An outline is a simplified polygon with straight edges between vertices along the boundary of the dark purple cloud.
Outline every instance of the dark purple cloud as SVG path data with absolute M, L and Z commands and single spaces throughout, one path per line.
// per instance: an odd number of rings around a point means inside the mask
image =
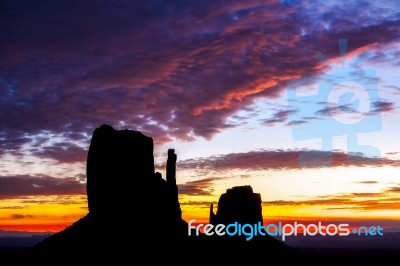
M 298 111 L 292 110 L 280 110 L 282 111 L 277 111 L 277 112 L 273 114 L 273 116 L 267 119 L 261 120 L 268 126 L 273 126 L 278 123 L 282 123 L 286 122 L 289 118 L 290 115 L 297 112 Z M 299 122 L 301 125 L 300 121 Z
M 342 112 L 350 113 L 355 114 L 359 114 L 361 113 L 356 110 L 355 110 L 351 104 L 346 104 L 342 105 L 330 107 L 327 107 L 317 111 L 316 113 L 315 111 L 315 115 L 320 116 L 334 116 L 335 114 L 339 114 Z
M 389 101 L 380 100 L 372 103 L 373 111 L 373 112 L 378 113 L 393 112 L 391 111 L 395 110 L 395 105 L 394 103 Z
M 353 107 L 351 103 L 349 104 L 345 104 L 337 106 L 326 107 L 319 110 L 315 112 L 316 117 L 317 116 L 333 116 L 337 114 L 339 114 L 343 112 L 350 113 L 355 115 L 359 115 L 363 113 L 358 111 Z M 378 114 L 391 112 L 395 110 L 395 104 L 396 103 L 385 100 L 378 100 L 371 103 L 371 107 L 367 114 L 370 115 L 376 115 Z
M 332 160 L 332 167 L 345 166 L 372 166 L 376 167 L 385 166 L 400 166 L 400 161 L 386 158 L 371 158 L 356 154 L 348 154 L 338 151 L 331 152 L 307 150 L 259 150 L 250 152 L 234 153 L 212 156 L 205 158 L 198 158 L 185 160 L 177 162 L 177 169 L 196 169 L 199 171 L 224 171 L 237 169 L 246 170 L 287 169 L 297 169 L 302 167 L 299 164 L 299 156 L 307 154 L 307 161 L 302 160 L 302 163 L 316 168 L 325 166 L 328 155 Z
M 54 159 L 60 162 L 66 163 L 81 162 L 86 160 L 87 156 L 87 150 L 72 143 L 66 142 L 61 142 L 48 147 L 46 147 L 40 150 L 34 150 L 36 149 L 31 150 L 31 154 L 44 158 L 49 158 Z
M 379 49 L 399 39 L 399 23 L 395 2 L 380 6 L 367 2 L 354 4 L 348 3 L 340 5 L 331 3 L 323 8 L 319 5 L 286 5 L 276 1 L 201 1 L 120 1 L 116 2 L 80 1 L 52 2 L 34 1 L 10 1 L 3 3 L 0 12 L 0 116 L 1 123 L 0 142 L 3 152 L 17 151 L 23 144 L 30 143 L 29 137 L 47 131 L 56 134 L 72 132 L 66 141 L 71 142 L 79 141 L 87 143 L 94 128 L 105 123 L 118 128 L 132 128 L 153 136 L 156 142 L 166 142 L 172 139 L 192 140 L 196 137 L 210 138 L 225 128 L 237 125 L 226 123 L 227 117 L 244 108 L 260 97 L 273 98 L 281 94 L 287 80 L 318 75 L 323 69 L 314 55 L 319 50 L 328 58 L 338 57 L 337 39 L 349 38 L 348 53 L 368 48 Z M 74 155 L 63 158 L 56 147 L 36 155 L 68 161 L 83 160 L 80 150 L 68 145 Z
M 203 179 L 192 181 L 187 182 L 183 184 L 178 185 L 179 195 L 185 195 L 183 194 L 190 195 L 210 195 L 213 191 L 212 187 L 214 181 L 220 179 L 218 178 L 207 178 Z
M 65 195 L 80 195 L 85 194 L 85 189 L 86 185 L 81 183 L 75 178 L 56 178 L 48 176 L 37 176 L 22 175 L 18 176 L 0 176 L 0 199 L 14 198 L 26 196 L 34 196 Z

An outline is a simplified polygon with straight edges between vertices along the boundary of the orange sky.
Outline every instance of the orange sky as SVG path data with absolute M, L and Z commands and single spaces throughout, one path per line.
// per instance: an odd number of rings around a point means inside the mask
M 340 194 L 317 198 L 312 198 L 301 200 L 265 200 L 263 196 L 263 212 L 264 224 L 282 222 L 293 222 L 314 223 L 319 221 L 326 222 L 346 222 L 351 225 L 376 224 L 388 228 L 400 230 L 399 204 L 397 200 L 398 192 L 381 191 L 381 195 L 364 193 Z M 0 229 L 7 230 L 41 232 L 53 231 L 58 232 L 87 214 L 87 203 L 85 195 L 74 195 L 72 196 L 35 196 L 4 200 L 0 201 Z M 197 223 L 209 223 L 209 209 L 210 203 L 214 203 L 214 212 L 217 212 L 218 193 L 207 196 L 199 196 L 181 195 L 180 200 L 183 219 L 187 221 L 195 218 Z M 254 192 L 258 193 L 257 186 L 253 186 Z

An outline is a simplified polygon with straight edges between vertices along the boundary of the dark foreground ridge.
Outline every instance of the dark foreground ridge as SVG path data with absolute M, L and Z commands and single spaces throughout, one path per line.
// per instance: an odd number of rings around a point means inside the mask
M 106 124 L 94 130 L 88 153 L 87 162 L 87 190 L 89 213 L 66 229 L 47 238 L 35 246 L 30 252 L 33 257 L 40 260 L 51 257 L 60 256 L 66 259 L 84 258 L 91 259 L 113 258 L 122 260 L 143 258 L 149 261 L 162 259 L 164 261 L 179 262 L 180 258 L 188 256 L 197 262 L 208 262 L 210 253 L 214 254 L 214 259 L 229 263 L 241 260 L 249 262 L 261 260 L 267 254 L 280 254 L 296 256 L 297 252 L 270 236 L 255 237 L 250 241 L 246 241 L 243 237 L 194 235 L 188 236 L 188 223 L 182 219 L 178 196 L 178 188 L 176 184 L 176 155 L 173 149 L 169 149 L 166 171 L 166 179 L 162 179 L 162 174 L 154 172 L 153 139 L 137 131 L 127 130 L 116 130 Z M 253 192 L 250 186 L 232 188 L 220 197 L 218 214 L 211 216 L 211 223 L 229 223 L 234 221 L 254 223 L 262 221 L 260 195 Z

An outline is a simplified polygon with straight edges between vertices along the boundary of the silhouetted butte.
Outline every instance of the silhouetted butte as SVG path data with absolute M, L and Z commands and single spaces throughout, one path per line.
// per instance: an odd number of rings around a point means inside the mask
M 209 261 L 209 252 L 216 251 L 214 262 L 238 262 L 239 258 L 247 262 L 257 261 L 263 252 L 293 254 L 293 250 L 269 236 L 244 242 L 242 238 L 208 237 L 203 234 L 189 237 L 187 222 L 182 219 L 176 182 L 176 163 L 177 157 L 173 149 L 169 149 L 166 167 L 166 180 L 160 174 L 155 172 L 153 150 L 153 139 L 138 131 L 126 130 L 117 130 L 105 124 L 94 130 L 87 157 L 87 190 L 89 213 L 66 229 L 51 236 L 35 246 L 32 253 L 41 260 L 53 255 L 73 260 L 80 258 L 95 260 L 106 258 L 132 259 L 145 258 L 147 262 L 160 260 L 183 263 L 182 256 L 189 257 L 198 263 Z M 232 188 L 220 197 L 219 209 L 213 222 L 226 223 L 235 220 L 252 223 L 262 220 L 260 195 L 252 192 L 251 186 Z
M 241 224 L 256 224 L 259 222 L 263 223 L 262 212 L 261 199 L 261 195 L 258 193 L 253 193 L 252 187 L 248 185 L 244 186 L 237 186 L 229 189 L 221 195 L 218 204 L 218 210 L 216 215 L 213 211 L 213 206 L 211 203 L 210 212 L 210 223 L 215 225 L 218 224 L 224 224 L 226 225 L 232 223 L 237 222 Z
M 98 256 L 103 256 L 97 252 L 104 250 L 118 253 L 131 252 L 145 250 L 149 248 L 156 251 L 179 244 L 180 239 L 187 237 L 187 224 L 181 217 L 181 211 L 178 199 L 178 192 L 175 179 L 175 169 L 176 155 L 172 149 L 168 151 L 167 174 L 167 180 L 163 179 L 160 173 L 155 173 L 153 151 L 153 140 L 138 131 L 126 130 L 117 130 L 107 125 L 103 125 L 94 130 L 87 157 L 87 190 L 89 213 L 84 217 L 66 229 L 49 237 L 35 247 L 38 252 L 76 252 L 86 254 L 93 252 Z M 133 243 L 128 246 L 124 243 Z

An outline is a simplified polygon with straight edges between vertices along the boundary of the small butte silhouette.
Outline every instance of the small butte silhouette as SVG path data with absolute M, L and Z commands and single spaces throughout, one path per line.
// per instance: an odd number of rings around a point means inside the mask
M 153 139 L 138 131 L 128 130 L 116 130 L 108 125 L 103 125 L 94 130 L 87 157 L 87 180 L 88 214 L 65 229 L 52 235 L 33 247 L 30 255 L 40 260 L 56 256 L 67 260 L 76 258 L 97 259 L 129 259 L 136 260 L 143 258 L 148 262 L 162 260 L 176 263 L 188 256 L 198 262 L 208 263 L 211 259 L 215 262 L 234 263 L 240 261 L 257 261 L 268 255 L 284 255 L 297 256 L 297 251 L 268 235 L 255 237 L 248 242 L 244 237 L 195 235 L 197 233 L 188 234 L 188 223 L 183 219 L 178 198 L 178 187 L 176 183 L 176 164 L 177 156 L 173 149 L 169 149 L 166 167 L 166 179 L 163 179 L 161 173 L 155 172 L 153 149 Z M 254 224 L 262 221 L 261 194 L 254 193 L 250 185 L 228 189 L 219 199 L 218 210 L 215 215 L 211 204 L 210 217 L 210 224 L 228 224 L 233 222 Z

